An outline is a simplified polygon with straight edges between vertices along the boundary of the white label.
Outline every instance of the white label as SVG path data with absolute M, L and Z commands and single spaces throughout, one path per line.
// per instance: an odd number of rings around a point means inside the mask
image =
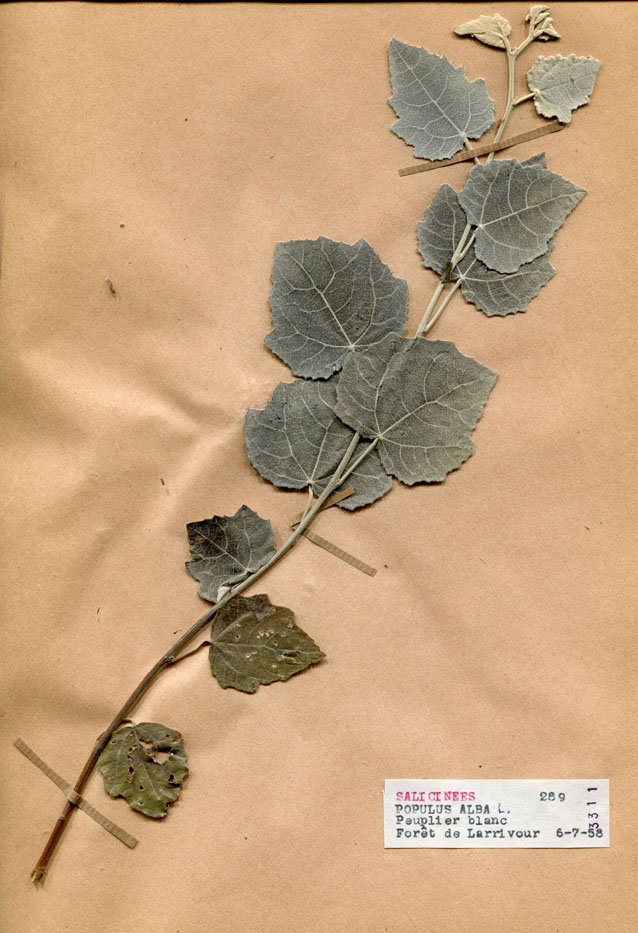
M 386 780 L 384 796 L 385 848 L 572 848 L 609 846 L 609 779 L 579 780 Z

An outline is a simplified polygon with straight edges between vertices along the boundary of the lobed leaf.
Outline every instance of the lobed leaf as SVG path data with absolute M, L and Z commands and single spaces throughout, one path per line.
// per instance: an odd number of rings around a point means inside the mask
M 187 759 L 181 734 L 158 723 L 141 723 L 128 726 L 115 732 L 100 755 L 97 767 L 103 777 L 105 789 L 112 797 L 123 796 L 131 808 L 153 818 L 161 818 L 167 815 L 169 804 L 178 799 L 183 779 L 188 775 Z M 156 760 L 161 753 L 168 753 L 163 761 Z
M 553 246 L 552 240 L 546 253 L 529 263 L 524 264 L 514 273 L 501 273 L 490 269 L 476 257 L 473 245 L 457 266 L 457 274 L 461 279 L 461 289 L 466 300 L 473 303 L 488 316 L 503 316 L 513 313 L 526 311 L 528 304 L 550 280 L 556 273 L 549 260 L 549 255 Z
M 585 195 L 585 190 L 538 165 L 524 165 L 514 158 L 474 166 L 463 189 L 459 195 L 459 201 L 470 223 L 476 227 L 475 253 L 477 257 L 491 269 L 501 272 L 514 272 L 524 263 L 530 262 L 546 252 L 550 240 L 569 214 Z
M 239 596 L 233 598 L 214 616 L 211 627 L 211 643 L 209 655 L 211 671 L 222 687 L 230 687 L 253 694 L 260 685 L 286 680 L 324 657 L 323 653 L 309 636 L 296 624 L 294 614 L 288 608 L 274 606 L 265 594 L 246 598 Z
M 457 192 L 450 185 L 444 184 L 436 192 L 426 211 L 425 220 L 418 223 L 418 249 L 423 259 L 423 265 L 442 275 L 453 255 L 468 222 L 464 211 L 460 205 Z M 453 269 L 449 280 L 457 279 L 458 273 Z
M 551 240 L 547 252 L 532 262 L 522 265 L 515 273 L 501 273 L 490 269 L 476 257 L 473 245 L 449 274 L 450 282 L 461 277 L 461 288 L 466 300 L 473 303 L 489 316 L 496 315 L 503 316 L 511 313 L 525 311 L 528 304 L 556 273 L 549 261 L 549 253 L 553 245 Z M 442 274 L 446 269 L 465 229 L 467 219 L 458 199 L 458 193 L 447 184 L 439 188 L 426 212 L 425 220 L 418 224 L 418 236 L 419 250 L 426 266 Z M 521 163 L 525 165 L 538 165 L 546 169 L 545 154 L 540 153 Z
M 345 364 L 338 388 L 337 415 L 367 438 L 378 438 L 380 458 L 386 470 L 406 484 L 442 481 L 449 472 L 457 468 L 472 454 L 474 446 L 470 437 L 498 375 L 474 360 L 461 354 L 451 342 L 400 338 L 392 335 L 375 348 L 363 353 L 351 353 Z
M 351 350 L 373 346 L 390 333 L 402 333 L 406 328 L 407 282 L 394 276 L 367 242 L 361 238 L 354 246 L 321 237 L 316 240 L 298 240 L 278 244 L 273 272 L 273 289 L 270 301 L 274 328 L 265 340 L 266 345 L 290 367 L 295 375 L 315 379 L 326 379 L 341 368 L 345 355 Z
M 601 63 L 592 57 L 578 57 L 573 54 L 565 58 L 559 55 L 549 58 L 540 57 L 532 66 L 527 74 L 527 81 L 530 91 L 534 93 L 534 102 L 537 112 L 547 118 L 555 117 L 562 123 L 570 123 L 572 111 L 588 103 Z
M 436 160 L 444 159 L 453 155 L 462 148 L 466 140 L 479 138 L 492 124 L 494 119 L 494 102 L 489 96 L 486 83 L 481 77 L 470 83 L 463 67 L 455 68 L 448 59 L 414 46 L 392 39 L 389 48 L 389 58 L 393 95 L 389 101 L 399 119 L 392 127 L 393 132 L 415 148 L 414 156 Z
M 506 48 L 505 39 L 511 34 L 511 26 L 507 19 L 498 14 L 493 15 L 483 15 L 454 29 L 455 33 L 460 36 L 470 36 L 487 45 L 498 48 Z
M 346 452 L 355 432 L 338 418 L 334 411 L 339 374 L 324 382 L 298 380 L 292 383 L 280 383 L 275 389 L 271 399 L 263 410 L 248 410 L 245 422 L 245 435 L 249 459 L 262 477 L 282 488 L 303 489 L 311 485 L 316 493 L 322 492 Z M 392 488 L 392 481 L 385 472 L 377 454 L 374 450 L 350 476 L 349 483 L 355 487 L 355 493 L 338 503 L 341 507 L 351 510 L 373 502 Z M 367 445 L 361 442 L 355 450 L 356 458 Z
M 198 593 L 202 598 L 212 602 L 218 601 L 220 588 L 239 582 L 268 561 L 275 553 L 274 533 L 270 521 L 259 516 L 255 511 L 244 505 L 232 516 L 218 516 L 198 522 L 189 523 L 187 527 L 192 559 L 185 565 L 190 574 L 201 583 Z

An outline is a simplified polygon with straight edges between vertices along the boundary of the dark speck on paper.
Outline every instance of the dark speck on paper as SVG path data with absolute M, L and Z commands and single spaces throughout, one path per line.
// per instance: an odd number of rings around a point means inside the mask
M 106 283 L 112 295 L 115 296 L 116 294 L 116 290 L 113 284 L 110 279 L 106 279 Z

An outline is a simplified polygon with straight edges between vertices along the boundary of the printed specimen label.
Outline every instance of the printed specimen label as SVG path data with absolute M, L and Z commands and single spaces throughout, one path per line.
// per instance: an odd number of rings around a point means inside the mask
M 604 779 L 571 780 L 386 780 L 384 797 L 385 848 L 572 848 L 609 846 L 609 779 Z

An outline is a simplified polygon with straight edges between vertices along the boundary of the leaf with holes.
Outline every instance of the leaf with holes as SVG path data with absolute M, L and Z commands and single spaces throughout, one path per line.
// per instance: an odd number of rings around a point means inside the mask
M 380 458 L 386 470 L 406 484 L 442 481 L 449 472 L 457 468 L 472 454 L 474 447 L 470 435 L 480 417 L 490 391 L 498 375 L 473 359 L 462 355 L 451 342 L 400 338 L 391 335 L 379 346 L 364 353 L 352 353 L 346 361 L 338 388 L 337 414 L 353 428 L 367 438 L 378 438 Z
M 511 26 L 507 19 L 498 14 L 492 15 L 483 15 L 454 29 L 455 33 L 460 36 L 470 36 L 487 45 L 498 48 L 504 49 L 506 45 L 505 41 L 511 32 Z
M 211 644 L 209 654 L 211 671 L 222 687 L 230 687 L 253 694 L 260 685 L 286 680 L 309 666 L 322 660 L 324 654 L 307 634 L 296 624 L 294 615 L 289 608 L 274 606 L 265 594 L 251 597 L 234 597 L 214 616 L 211 627 Z
M 578 57 L 572 54 L 565 58 L 559 55 L 548 58 L 540 57 L 532 66 L 527 74 L 527 82 L 530 90 L 534 95 L 534 102 L 537 112 L 547 118 L 555 117 L 562 123 L 570 123 L 572 111 L 588 103 L 601 63 L 592 57 Z
M 392 127 L 393 132 L 414 147 L 414 156 L 436 160 L 448 158 L 461 149 L 467 140 L 479 138 L 492 124 L 494 119 L 494 102 L 489 96 L 485 80 L 480 78 L 470 83 L 462 66 L 457 68 L 445 57 L 441 57 L 424 49 L 392 39 L 389 48 L 389 61 L 393 95 L 389 100 L 399 119 Z
M 514 158 L 474 166 L 463 189 L 459 195 L 459 201 L 469 221 L 476 229 L 475 251 L 477 257 L 491 269 L 501 272 L 513 273 L 524 263 L 530 262 L 546 252 L 550 240 L 586 193 L 582 188 L 538 165 L 524 165 Z
M 301 379 L 291 383 L 280 383 L 275 389 L 271 399 L 263 410 L 248 410 L 245 422 L 245 434 L 249 458 L 262 477 L 282 488 L 303 489 L 311 485 L 317 495 L 322 492 L 346 452 L 355 432 L 338 418 L 334 411 L 339 374 L 324 383 Z M 350 476 L 349 481 L 356 493 L 338 503 L 340 507 L 350 510 L 369 504 L 379 498 L 392 488 L 392 480 L 385 472 L 377 454 L 374 450 Z M 355 450 L 355 459 L 366 448 L 367 444 L 361 442 Z
M 190 574 L 201 583 L 198 594 L 204 599 L 213 602 L 218 601 L 220 588 L 229 586 L 242 581 L 251 573 L 267 562 L 276 553 L 273 530 L 270 521 L 259 516 L 255 511 L 244 505 L 232 516 L 219 516 L 187 524 L 192 559 L 185 564 Z
M 402 333 L 406 328 L 407 282 L 394 276 L 367 242 L 362 239 L 352 245 L 321 237 L 316 240 L 298 240 L 277 244 L 273 275 L 273 289 L 270 300 L 274 328 L 265 340 L 266 345 L 290 367 L 295 375 L 315 379 L 326 379 L 341 368 L 345 355 L 349 350 L 366 348 L 377 343 L 390 333 Z
M 156 819 L 166 816 L 169 804 L 178 799 L 183 779 L 188 775 L 187 759 L 181 734 L 158 723 L 142 723 L 128 726 L 115 732 L 100 755 L 97 767 L 103 777 L 105 790 L 113 797 L 123 796 L 132 808 Z

